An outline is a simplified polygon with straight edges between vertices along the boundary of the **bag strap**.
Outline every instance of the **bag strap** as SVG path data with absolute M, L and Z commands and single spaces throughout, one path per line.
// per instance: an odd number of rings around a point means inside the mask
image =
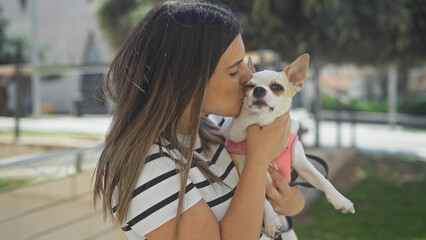
M 315 161 L 319 163 L 325 170 L 325 178 L 328 179 L 329 170 L 328 165 L 323 159 L 319 157 L 314 155 L 306 154 L 306 157 Z M 298 176 L 297 172 L 293 170 L 291 173 L 291 183 L 288 185 L 293 186 L 298 185 L 310 188 L 315 188 L 314 186 L 306 182 L 295 182 Z M 287 220 L 289 228 L 281 231 L 281 233 L 290 231 L 290 230 L 294 228 L 294 223 L 292 218 L 293 217 L 285 216 Z M 281 234 L 274 239 L 277 240 L 282 240 Z
M 325 170 L 325 178 L 328 179 L 329 171 L 328 165 L 325 160 L 317 156 L 309 154 L 306 154 L 306 157 L 315 161 L 319 163 Z M 305 182 L 295 182 L 298 176 L 298 174 L 297 172 L 293 170 L 291 174 L 291 183 L 288 185 L 293 186 L 298 185 L 310 188 L 315 188 L 314 186 L 309 183 Z

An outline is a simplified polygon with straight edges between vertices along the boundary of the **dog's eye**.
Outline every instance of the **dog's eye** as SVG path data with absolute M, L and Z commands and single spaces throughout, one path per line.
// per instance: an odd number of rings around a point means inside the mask
M 275 91 L 276 92 L 284 90 L 279 84 L 274 84 L 271 86 L 271 90 Z
M 251 84 L 247 84 L 243 86 L 246 88 L 253 88 L 256 86 Z

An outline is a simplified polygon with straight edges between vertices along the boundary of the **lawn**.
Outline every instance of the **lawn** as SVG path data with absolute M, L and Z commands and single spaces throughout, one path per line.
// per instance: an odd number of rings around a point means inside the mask
M 363 156 L 356 160 L 336 177 L 334 182 L 338 189 L 343 189 L 342 193 L 354 202 L 356 210 L 355 215 L 347 215 L 336 212 L 323 196 L 305 212 L 295 218 L 295 230 L 300 240 L 325 240 L 380 239 L 387 240 L 391 239 L 412 240 L 426 239 L 426 162 L 414 161 L 407 159 L 396 159 Z
M 18 178 L 16 179 L 0 179 L 0 193 L 6 191 L 18 188 L 25 185 L 33 179 L 25 178 Z

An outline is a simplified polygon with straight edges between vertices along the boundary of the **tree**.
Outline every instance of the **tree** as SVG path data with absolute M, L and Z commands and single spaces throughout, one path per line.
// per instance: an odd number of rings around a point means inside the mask
M 6 58 L 4 56 L 3 49 L 5 48 L 6 40 L 6 30 L 8 22 L 7 21 L 4 17 L 2 13 L 2 9 L 0 5 L 0 65 L 4 60 L 2 59 Z
M 392 63 L 412 63 L 424 60 L 426 51 L 426 2 L 422 0 L 396 0 L 392 1 L 374 0 L 290 0 L 286 1 L 278 0 L 249 0 L 245 1 L 229 0 L 208 0 L 213 3 L 229 6 L 240 18 L 244 27 L 244 40 L 248 50 L 267 48 L 279 52 L 284 59 L 292 60 L 304 52 L 309 52 L 317 61 L 326 62 L 353 63 L 360 65 L 371 65 L 382 66 Z M 97 12 L 98 18 L 102 27 L 115 47 L 118 47 L 136 24 L 154 4 L 161 0 L 103 0 Z
M 100 4 L 97 10 L 97 18 L 100 23 L 101 27 L 106 34 L 113 48 L 116 49 L 120 47 L 125 39 L 136 25 L 155 4 L 164 1 L 162 0 L 103 0 Z M 241 17 L 243 18 L 248 15 L 246 13 L 250 9 L 252 0 L 243 1 L 235 0 L 211 0 L 209 1 L 221 5 L 225 5 L 238 13 L 242 13 Z
M 25 33 L 16 28 L 12 28 L 8 25 L 8 21 L 6 19 L 3 15 L 1 5 L 0 8 L 0 64 L 12 64 L 17 62 L 18 50 L 22 51 L 21 56 L 20 62 L 29 62 L 29 40 Z
M 0 64 L 16 64 L 16 69 L 19 69 L 18 65 L 21 63 L 29 62 L 29 40 L 25 33 L 21 31 L 17 28 L 11 28 L 8 24 L 8 22 L 3 15 L 1 7 L 0 5 Z M 5 81 L 0 85 L 0 115 L 8 115 L 11 113 L 7 108 L 8 97 L 7 92 L 7 87 L 13 80 L 18 79 L 17 77 L 13 77 Z M 19 70 L 15 74 L 19 77 Z
M 425 25 L 426 2 L 419 0 L 400 0 L 392 1 L 370 0 L 349 0 L 345 1 L 333 0 L 292 0 L 288 1 L 272 0 L 253 0 L 253 4 L 249 14 L 248 22 L 244 23 L 246 30 L 245 41 L 248 49 L 257 49 L 261 47 L 267 47 L 279 52 L 287 59 L 293 59 L 304 52 L 308 52 L 319 57 L 324 62 L 346 62 L 360 65 L 371 64 L 380 66 L 395 62 L 402 61 L 401 57 L 418 60 L 424 59 Z
M 121 46 L 125 39 L 140 20 L 153 6 L 157 2 L 160 0 L 103 0 L 100 4 L 97 10 L 97 18 L 100 23 L 101 27 L 106 34 L 113 48 L 116 49 Z

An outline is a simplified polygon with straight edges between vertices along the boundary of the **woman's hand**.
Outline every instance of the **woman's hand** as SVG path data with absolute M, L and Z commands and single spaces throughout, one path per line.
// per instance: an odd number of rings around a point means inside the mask
M 293 216 L 299 213 L 303 209 L 305 204 L 305 200 L 298 186 L 290 186 L 284 178 L 274 168 L 270 167 L 268 170 L 271 176 L 273 181 L 278 188 L 274 188 L 271 183 L 267 183 L 266 190 L 266 195 L 274 210 L 276 212 L 281 215 L 288 216 Z
M 290 134 L 290 118 L 288 112 L 283 115 L 277 118 L 274 122 L 263 128 L 257 125 L 253 125 L 249 126 L 248 130 L 247 141 L 247 155 L 251 155 L 254 154 L 254 158 L 258 161 L 264 161 L 260 163 L 267 164 L 263 166 L 268 166 L 270 162 L 281 154 L 285 149 L 288 143 Z

